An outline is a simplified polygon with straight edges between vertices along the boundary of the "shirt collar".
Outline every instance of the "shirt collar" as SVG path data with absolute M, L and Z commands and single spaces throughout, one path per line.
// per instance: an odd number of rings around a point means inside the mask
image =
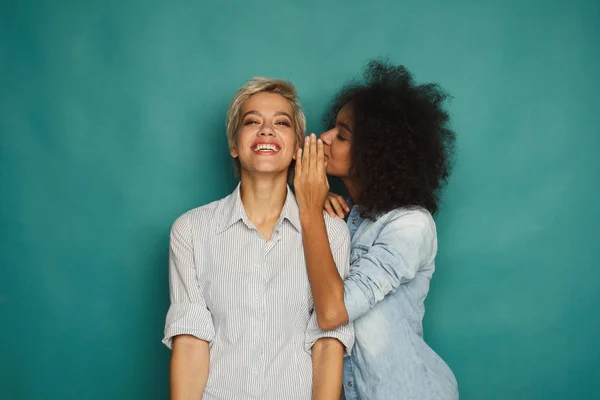
M 299 210 L 296 199 L 294 194 L 288 184 L 287 189 L 287 193 L 286 200 L 283 207 L 280 219 L 284 218 L 288 220 L 294 227 L 298 232 L 302 232 L 301 227 L 300 219 Z
M 217 233 L 223 232 L 241 219 L 248 227 L 252 227 L 252 225 L 248 218 L 243 205 L 240 192 L 241 182 L 236 188 L 232 194 L 225 199 L 225 206 L 223 215 L 220 226 Z M 282 209 L 281 212 L 278 224 L 279 225 L 283 219 L 287 219 L 298 232 L 301 232 L 301 226 L 298 206 L 295 197 L 288 184 L 286 200 Z

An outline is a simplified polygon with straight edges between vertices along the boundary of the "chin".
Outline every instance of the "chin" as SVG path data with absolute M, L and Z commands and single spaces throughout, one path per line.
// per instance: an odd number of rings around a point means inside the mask
M 336 171 L 328 167 L 326 169 L 326 174 L 332 176 L 336 177 L 339 175 L 335 173 L 337 172 Z
M 249 168 L 248 171 L 249 172 L 256 174 L 267 174 L 274 175 L 283 174 L 287 174 L 288 168 L 288 167 L 283 168 L 279 167 L 263 166 L 257 166 L 253 168 Z
M 241 161 L 241 166 L 249 172 L 271 173 L 275 173 L 288 170 L 287 169 L 292 162 L 287 163 L 283 160 L 263 160 L 260 159 L 256 160 L 248 160 L 247 162 Z

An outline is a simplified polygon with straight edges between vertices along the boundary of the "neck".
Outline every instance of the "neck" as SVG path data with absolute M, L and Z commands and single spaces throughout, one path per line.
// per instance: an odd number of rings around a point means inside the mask
M 343 178 L 341 179 L 345 186 L 347 190 L 351 200 L 354 205 L 356 205 L 358 200 L 358 190 L 350 178 Z
M 275 175 L 259 175 L 248 173 L 242 170 L 240 192 L 242 203 L 248 217 L 254 224 L 259 225 L 269 221 L 277 220 L 285 203 L 287 195 L 287 173 Z

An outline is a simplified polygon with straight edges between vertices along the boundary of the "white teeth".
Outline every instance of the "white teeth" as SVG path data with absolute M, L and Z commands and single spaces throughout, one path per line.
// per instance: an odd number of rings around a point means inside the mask
M 271 144 L 259 144 L 255 146 L 255 150 L 258 151 L 276 151 L 277 149 L 275 145 Z

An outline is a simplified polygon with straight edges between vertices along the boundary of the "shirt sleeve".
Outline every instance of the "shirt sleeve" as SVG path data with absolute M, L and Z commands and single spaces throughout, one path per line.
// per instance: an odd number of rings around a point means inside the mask
M 172 340 L 175 336 L 184 334 L 191 335 L 208 342 L 212 341 L 214 337 L 214 328 L 211 314 L 207 308 L 198 280 L 198 275 L 194 259 L 191 230 L 188 215 L 186 213 L 175 221 L 171 230 L 170 239 L 169 266 L 170 304 L 166 319 L 163 342 L 167 347 L 172 348 Z
M 341 277 L 344 278 L 348 275 L 349 269 L 350 243 L 350 238 L 347 226 L 342 220 L 333 218 L 326 216 L 326 221 L 331 250 L 336 266 Z M 320 339 L 326 337 L 337 338 L 345 347 L 346 356 L 350 354 L 354 341 L 354 331 L 353 324 L 349 323 L 329 331 L 325 331 L 320 328 L 317 322 L 316 313 L 313 308 L 311 311 L 311 316 L 307 327 L 305 339 L 305 350 L 311 354 L 313 345 Z
M 350 321 L 354 321 L 372 308 L 388 294 L 394 291 L 402 284 L 412 280 L 424 264 L 431 261 L 437 250 L 437 244 L 434 221 L 429 214 L 419 210 L 406 213 L 394 213 L 385 224 L 371 247 L 363 248 L 356 244 L 352 250 L 352 259 L 349 276 L 345 280 L 345 303 Z

